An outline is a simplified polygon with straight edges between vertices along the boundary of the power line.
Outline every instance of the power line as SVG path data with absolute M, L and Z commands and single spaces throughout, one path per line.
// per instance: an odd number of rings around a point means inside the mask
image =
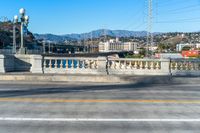
M 200 18 L 189 18 L 187 19 L 183 19 L 171 20 L 167 21 L 169 20 L 165 21 L 158 21 L 154 23 L 165 23 L 178 22 L 193 22 L 194 20 L 198 21 L 196 20 L 200 20 Z
M 186 0 L 179 0 L 181 1 L 175 0 L 177 1 L 173 0 L 171 1 L 169 0 L 164 2 L 159 1 L 158 6 L 160 8 L 162 8 L 168 6 L 169 7 L 171 5 L 178 5 L 186 3 L 188 3 L 188 1 Z

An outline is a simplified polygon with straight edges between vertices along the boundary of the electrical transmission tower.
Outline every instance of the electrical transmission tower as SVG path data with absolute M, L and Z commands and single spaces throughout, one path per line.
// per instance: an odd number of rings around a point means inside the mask
M 152 47 L 153 43 L 153 34 L 152 30 L 153 22 L 153 0 L 149 0 L 147 1 L 148 3 L 148 7 L 147 22 L 147 56 L 149 57 L 150 56 L 149 53 L 149 48 Z

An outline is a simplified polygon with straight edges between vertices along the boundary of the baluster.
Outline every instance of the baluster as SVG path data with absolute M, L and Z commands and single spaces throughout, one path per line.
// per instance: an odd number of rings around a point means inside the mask
M 74 69 L 75 68 L 74 64 L 74 60 L 72 58 L 71 63 L 71 69 Z
M 127 61 L 124 61 L 123 69 L 127 69 Z
M 133 62 L 129 61 L 129 68 L 132 69 L 132 63 Z
M 112 61 L 108 61 L 108 65 L 107 63 L 108 67 L 107 65 L 108 68 L 112 68 Z
M 44 59 L 44 62 L 43 67 L 46 68 L 47 68 L 47 64 L 46 61 L 48 61 Z
M 80 68 L 85 69 L 86 68 L 85 64 L 85 60 L 83 60 L 82 63 L 82 67 Z
M 143 69 L 143 63 L 144 62 L 140 61 L 140 69 Z
M 90 60 L 86 60 L 86 64 L 88 70 L 89 69 L 91 68 Z
M 178 62 L 176 60 L 174 63 L 174 70 L 178 70 Z
M 156 69 L 160 69 L 160 63 L 158 62 L 156 62 Z
M 179 70 L 184 70 L 185 68 L 185 63 L 184 62 L 180 62 L 178 63 L 179 65 L 178 64 Z
M 151 70 L 154 69 L 154 62 L 152 60 L 150 63 L 150 68 Z
M 200 63 L 197 63 L 198 68 L 197 66 L 198 70 L 200 70 Z
M 79 69 L 80 67 L 80 60 L 77 60 L 77 67 L 75 68 Z
M 195 61 L 191 62 L 191 70 L 195 70 L 195 62 L 193 62 Z
M 95 61 L 95 69 L 98 69 L 98 63 L 97 62 L 99 61 L 95 60 L 94 63 Z
M 136 65 L 136 69 L 140 69 L 140 66 L 139 61 L 136 61 L 135 64 Z
M 114 69 L 117 69 L 117 65 L 116 61 L 113 61 L 113 65 Z
M 68 65 L 69 62 L 67 58 L 66 61 L 66 69 L 69 69 L 69 63 Z
M 181 62 L 182 64 L 182 69 L 180 70 L 187 70 L 187 62 Z
M 116 65 L 115 61 L 111 61 L 111 67 L 110 68 L 112 69 L 116 69 Z
M 175 65 L 174 62 L 171 62 L 170 65 L 171 70 L 175 70 L 174 65 Z
M 187 70 L 192 70 L 192 62 L 187 62 Z
M 88 60 L 84 60 L 84 65 L 85 69 L 88 69 L 89 67 Z
M 88 68 L 91 69 L 92 68 L 91 61 L 92 60 L 88 60 Z
M 118 68 L 121 69 L 121 61 L 119 61 L 119 63 Z
M 133 68 L 137 69 L 137 63 L 138 62 L 134 61 L 133 66 Z
M 91 69 L 95 69 L 95 61 L 93 60 L 91 60 Z
M 63 60 L 61 59 L 60 66 L 61 70 L 63 67 Z
M 49 67 L 51 70 L 52 66 L 52 59 L 49 59 Z
M 92 69 L 96 69 L 96 63 L 95 62 L 97 61 L 93 60 L 92 61 Z
M 200 64 L 197 62 L 195 62 L 195 70 L 200 70 Z
M 145 63 L 145 69 L 149 69 L 149 62 L 147 60 Z
M 55 61 L 54 68 L 57 68 L 58 66 L 57 62 L 58 63 L 57 59 L 56 58 Z

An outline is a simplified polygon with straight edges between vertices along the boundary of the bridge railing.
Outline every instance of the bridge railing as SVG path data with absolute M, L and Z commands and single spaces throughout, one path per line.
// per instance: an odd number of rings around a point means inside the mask
M 174 75 L 172 76 L 181 75 L 185 75 L 200 76 L 200 60 L 198 59 L 144 59 L 130 59 L 118 58 L 116 59 L 112 58 L 98 57 L 100 58 L 68 57 L 44 57 L 43 65 L 43 69 L 44 73 L 50 73 L 71 74 L 100 74 L 121 75 Z
M 108 59 L 108 70 L 109 74 L 118 74 L 135 75 L 169 75 L 169 64 L 170 62 L 171 61 L 162 59 L 163 60 L 155 59 Z
M 104 72 L 100 70 L 101 63 L 100 65 L 101 59 L 102 58 L 90 58 L 72 57 L 44 57 L 43 66 L 44 73 L 50 73 L 73 74 L 101 74 Z
M 54 57 L 50 56 L 32 55 L 22 55 L 24 56 L 16 55 L 12 55 L 8 56 L 0 55 L 0 72 L 3 73 L 10 71 L 25 71 L 29 70 L 32 73 L 36 73 L 67 74 L 84 74 L 107 75 L 105 74 L 114 75 L 132 75 L 130 76 L 137 75 L 170 75 L 175 76 L 179 75 L 184 76 L 200 76 L 200 59 L 135 59 L 113 58 L 99 57 L 95 58 L 79 57 Z
M 171 59 L 170 67 L 171 71 L 171 74 L 173 75 L 177 75 L 188 76 L 186 75 L 190 76 L 188 75 L 196 76 L 200 76 L 200 59 Z

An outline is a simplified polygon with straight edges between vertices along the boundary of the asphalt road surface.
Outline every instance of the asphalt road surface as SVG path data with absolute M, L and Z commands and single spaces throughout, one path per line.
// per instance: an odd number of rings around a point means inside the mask
M 44 85 L 18 84 L 0 83 L 0 133 L 80 133 L 161 133 L 172 133 L 200 133 L 200 84 L 170 85 L 163 84 L 157 85 L 145 84 L 123 85 L 118 84 L 114 85 L 89 84 L 76 84 L 56 85 L 50 84 Z

